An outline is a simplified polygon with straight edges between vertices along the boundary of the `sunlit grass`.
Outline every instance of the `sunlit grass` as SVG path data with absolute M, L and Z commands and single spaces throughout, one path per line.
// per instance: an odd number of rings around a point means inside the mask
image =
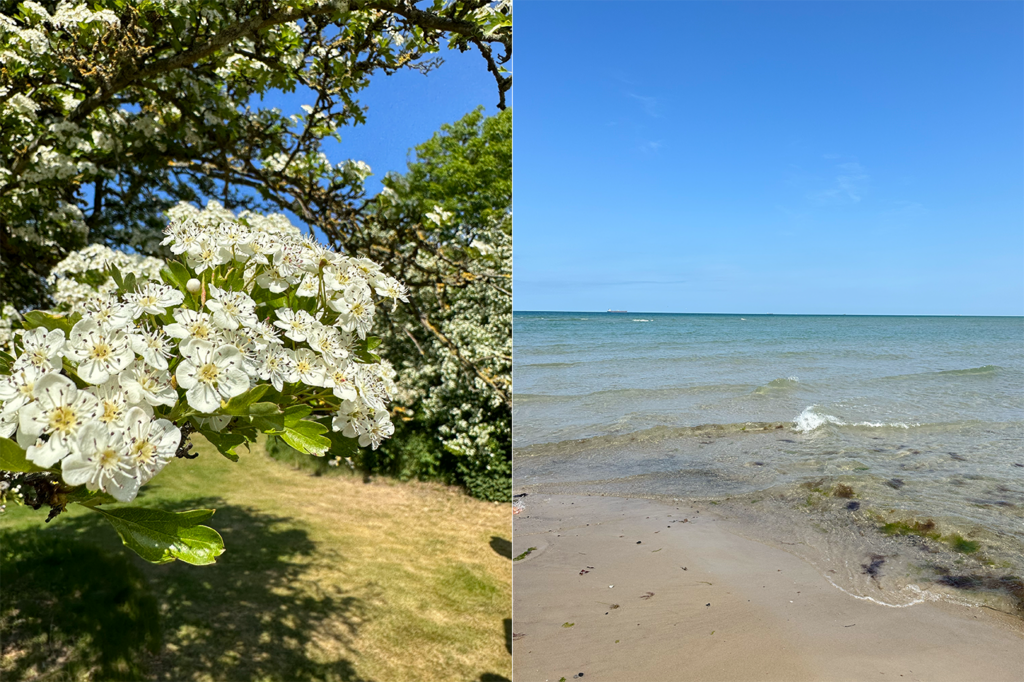
M 174 462 L 145 489 L 137 504 L 175 510 L 208 506 L 219 509 L 209 523 L 223 534 L 227 549 L 214 566 L 148 565 L 126 550 L 98 514 L 77 507 L 44 526 L 45 512 L 11 507 L 2 519 L 0 626 L 4 631 L 0 676 L 12 679 L 75 680 L 137 679 L 186 680 L 497 680 L 511 676 L 508 642 L 511 612 L 510 508 L 473 499 L 445 486 L 378 480 L 368 484 L 359 477 L 316 477 L 275 462 L 258 451 L 233 464 L 202 445 L 198 460 Z

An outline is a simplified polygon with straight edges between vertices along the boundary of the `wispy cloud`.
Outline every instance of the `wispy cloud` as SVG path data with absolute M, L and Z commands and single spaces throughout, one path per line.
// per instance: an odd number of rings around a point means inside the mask
M 840 203 L 847 204 L 860 202 L 864 192 L 871 178 L 862 165 L 856 162 L 846 162 L 836 165 L 838 174 L 829 188 L 811 194 L 811 198 L 820 203 Z
M 658 102 L 657 98 L 638 95 L 634 93 L 630 92 L 628 96 L 640 102 L 645 112 L 650 116 L 656 118 L 660 117 L 658 110 Z
M 655 141 L 647 141 L 641 144 L 640 148 L 642 152 L 651 153 L 656 153 L 663 147 L 663 143 L 660 139 Z

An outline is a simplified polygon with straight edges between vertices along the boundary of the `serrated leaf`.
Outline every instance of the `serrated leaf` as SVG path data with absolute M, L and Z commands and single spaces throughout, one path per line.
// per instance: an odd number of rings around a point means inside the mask
M 248 416 L 250 413 L 250 407 L 260 399 L 271 387 L 267 384 L 257 384 L 256 386 L 224 403 L 218 412 L 225 415 L 242 416 Z
M 223 538 L 214 529 L 199 524 L 212 516 L 215 510 L 209 509 L 193 510 L 175 513 L 152 509 L 128 508 L 109 510 L 93 507 L 95 511 L 101 513 L 114 527 L 125 546 L 134 551 L 147 561 L 157 564 L 168 563 L 177 559 L 193 565 L 206 565 L 214 563 L 216 557 L 224 552 Z
M 42 327 L 48 330 L 60 329 L 68 336 L 74 324 L 81 319 L 81 315 L 77 313 L 70 316 L 57 315 L 42 311 L 37 310 L 26 313 L 23 315 L 25 329 L 31 329 Z
M 233 433 L 221 433 L 207 429 L 200 429 L 200 433 L 210 441 L 221 454 L 232 461 L 237 462 L 239 457 L 235 450 L 239 446 L 246 442 L 245 436 Z
M 322 456 L 328 451 L 331 445 L 330 439 L 322 435 L 328 432 L 328 428 L 321 424 L 306 420 L 300 420 L 292 426 L 286 425 L 281 436 L 290 446 L 303 453 Z
M 48 471 L 46 469 L 38 466 L 27 459 L 26 453 L 16 442 L 6 438 L 0 438 L 0 470 L 23 473 L 38 472 Z

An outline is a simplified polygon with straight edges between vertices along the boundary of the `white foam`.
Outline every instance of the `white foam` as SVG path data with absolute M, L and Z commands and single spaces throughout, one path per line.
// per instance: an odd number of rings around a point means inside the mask
M 818 414 L 813 411 L 815 406 L 812 405 L 806 408 L 794 421 L 796 430 L 804 433 L 812 431 L 826 424 L 832 424 L 838 426 L 854 426 L 880 428 L 902 428 L 907 429 L 921 425 L 917 423 L 895 422 L 871 422 L 867 421 L 857 422 L 846 422 L 829 414 Z

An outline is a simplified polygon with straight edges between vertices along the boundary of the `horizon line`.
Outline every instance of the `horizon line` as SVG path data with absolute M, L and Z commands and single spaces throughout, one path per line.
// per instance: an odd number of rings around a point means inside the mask
M 1004 317 L 1013 318 L 1024 317 L 1024 314 L 968 314 L 946 313 L 917 314 L 913 313 L 755 313 L 746 312 L 742 313 L 678 312 L 650 311 L 570 310 L 519 310 L 513 309 L 513 314 L 520 313 L 554 313 L 619 315 L 624 314 L 681 315 L 760 316 L 811 316 L 834 317 L 840 316 L 855 317 Z

